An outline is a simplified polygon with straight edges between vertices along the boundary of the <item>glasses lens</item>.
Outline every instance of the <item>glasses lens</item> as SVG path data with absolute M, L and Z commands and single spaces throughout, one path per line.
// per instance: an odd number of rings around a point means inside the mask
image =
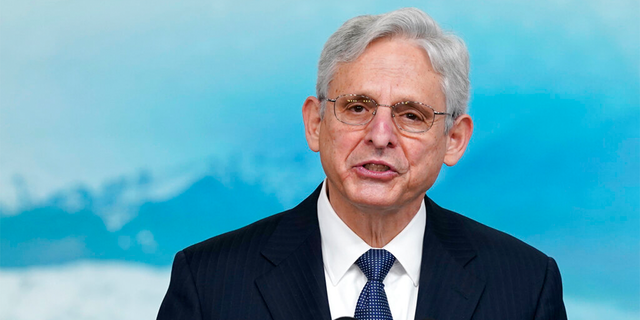
M 433 123 L 435 115 L 433 109 L 425 105 L 416 102 L 412 102 L 402 102 L 395 105 L 394 110 L 395 115 L 394 119 L 400 129 L 410 132 L 423 132 L 428 130 Z
M 368 123 L 372 119 L 376 106 L 375 101 L 365 96 L 355 95 L 345 95 L 347 96 L 342 96 L 337 99 L 335 105 L 335 116 L 342 122 L 352 125 L 360 125 Z

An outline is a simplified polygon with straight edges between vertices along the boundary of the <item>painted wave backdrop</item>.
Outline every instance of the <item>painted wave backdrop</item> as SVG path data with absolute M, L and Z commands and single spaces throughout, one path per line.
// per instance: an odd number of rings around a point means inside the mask
M 16 1 L 0 0 L 0 263 L 0 319 L 153 319 L 168 284 L 172 255 L 186 246 L 296 205 L 322 181 L 323 173 L 317 156 L 306 148 L 300 110 L 305 97 L 314 93 L 317 58 L 325 40 L 343 21 L 358 14 L 381 13 L 405 6 L 417 6 L 466 40 L 471 56 L 472 97 L 470 113 L 475 120 L 475 132 L 466 155 L 456 167 L 445 168 L 428 194 L 438 203 L 526 241 L 559 261 L 570 319 L 636 319 L 640 318 L 640 23 L 640 4 L 636 1 L 487 1 L 479 4 L 462 1 L 402 1 L 398 3 L 354 1 L 248 3 L 244 1 L 119 1 L 99 2 L 51 0 Z

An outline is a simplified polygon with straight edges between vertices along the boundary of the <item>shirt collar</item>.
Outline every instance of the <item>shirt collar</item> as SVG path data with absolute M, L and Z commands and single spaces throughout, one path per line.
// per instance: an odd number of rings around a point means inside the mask
M 362 254 L 372 248 L 358 236 L 341 220 L 333 209 L 328 199 L 325 179 L 323 183 L 317 205 L 324 267 L 333 285 L 337 285 L 349 269 Z M 383 248 L 393 254 L 413 282 L 414 286 L 418 286 L 419 280 L 423 241 L 426 222 L 426 209 L 423 200 L 417 213 L 406 227 Z

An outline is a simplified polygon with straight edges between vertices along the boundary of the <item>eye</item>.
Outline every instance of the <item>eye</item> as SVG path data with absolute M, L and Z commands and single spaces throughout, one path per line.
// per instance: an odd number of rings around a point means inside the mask
M 408 110 L 403 110 L 396 115 L 401 118 L 403 121 L 414 122 L 423 122 L 425 118 L 424 117 L 419 111 L 415 110 L 411 110 L 407 109 Z
M 368 113 L 370 108 L 371 107 L 367 104 L 371 100 L 353 99 L 352 100 L 348 100 L 345 106 L 344 107 L 345 112 L 347 112 L 353 114 L 359 114 Z
M 353 113 L 359 113 L 366 112 L 366 108 L 362 105 L 351 105 L 349 106 L 348 107 L 348 111 L 352 112 Z

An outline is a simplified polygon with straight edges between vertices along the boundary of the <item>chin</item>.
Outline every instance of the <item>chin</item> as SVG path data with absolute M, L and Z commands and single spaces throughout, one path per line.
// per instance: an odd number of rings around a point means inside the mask
M 396 193 L 386 188 L 377 188 L 369 186 L 353 186 L 353 190 L 347 190 L 347 196 L 354 205 L 365 208 L 380 208 L 378 209 L 397 207 L 402 200 L 394 194 Z

